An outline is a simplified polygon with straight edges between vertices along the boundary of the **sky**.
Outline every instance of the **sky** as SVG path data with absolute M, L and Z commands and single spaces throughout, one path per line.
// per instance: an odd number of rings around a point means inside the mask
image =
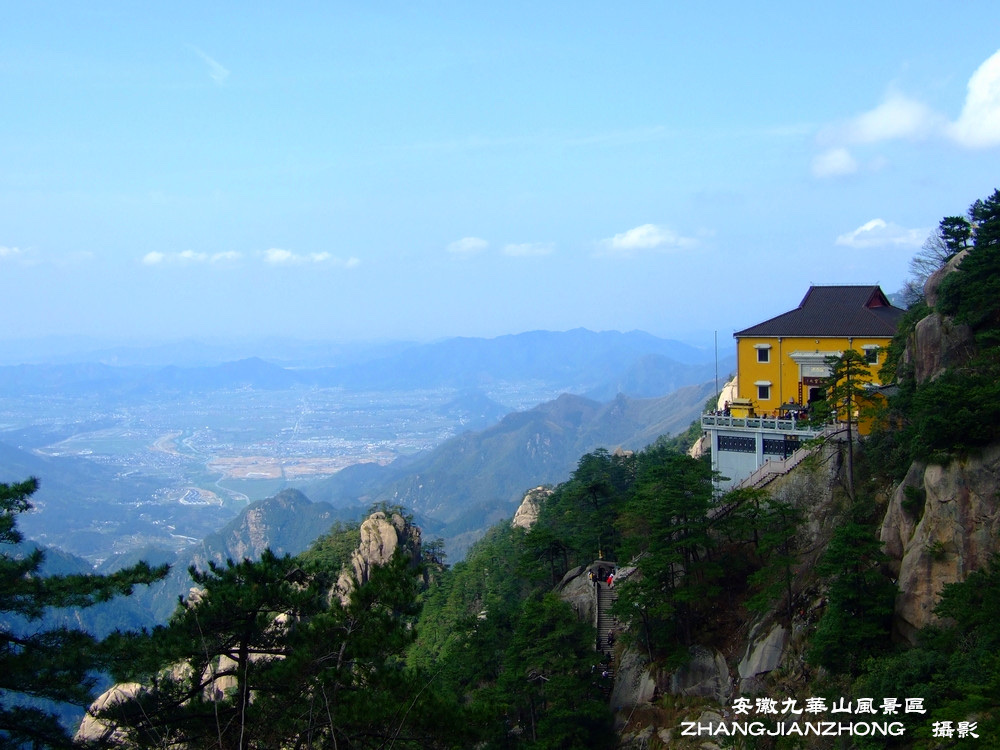
M 878 283 L 890 294 L 904 285 L 909 260 L 944 216 L 961 214 L 1000 185 L 1000 3 L 970 0 L 957 9 L 941 2 L 739 3 L 335 2 L 254 3 L 0 2 L 0 299 L 0 341 L 55 336 L 154 342 L 191 338 L 410 339 L 500 335 L 540 329 L 642 330 L 676 340 L 722 337 L 795 307 L 811 284 Z

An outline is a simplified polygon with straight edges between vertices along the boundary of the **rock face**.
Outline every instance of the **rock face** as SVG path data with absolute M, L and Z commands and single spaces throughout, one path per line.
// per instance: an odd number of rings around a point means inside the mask
M 646 662 L 638 652 L 630 649 L 623 652 L 617 666 L 614 685 L 611 697 L 611 705 L 616 709 L 633 708 L 650 703 L 654 700 L 657 689 L 657 683 L 650 671 Z
M 550 489 L 540 486 L 532 489 L 526 493 L 511 522 L 512 527 L 529 530 L 537 520 L 542 502 L 554 492 Z
M 397 550 L 401 549 L 415 563 L 419 562 L 421 549 L 421 530 L 396 513 L 375 512 L 361 524 L 359 545 L 352 555 L 349 570 L 342 571 L 335 590 L 341 601 L 345 601 L 356 582 L 363 584 L 369 581 L 372 569 L 390 561 Z M 91 705 L 75 736 L 76 740 L 82 742 L 104 742 L 112 746 L 123 746 L 123 734 L 95 716 L 99 712 L 128 702 L 149 688 L 137 683 L 124 683 L 113 686 L 95 700 Z M 210 700 L 220 699 L 237 686 L 237 678 L 230 674 L 213 678 L 208 684 L 204 696 Z M 211 669 L 219 673 L 227 673 L 234 664 L 224 655 Z M 196 608 L 205 593 L 192 587 L 186 605 Z M 180 663 L 171 668 L 175 676 L 192 667 L 186 663 Z M 275 620 L 276 627 L 286 627 L 287 615 L 280 615 Z M 276 657 L 260 654 L 250 658 L 270 659 Z
M 932 313 L 918 323 L 907 347 L 907 356 L 903 359 L 912 362 L 915 381 L 921 383 L 938 378 L 947 368 L 961 365 L 968 361 L 975 351 L 973 336 L 970 328 L 966 325 L 956 323 L 952 320 L 937 313 Z
M 919 384 L 938 377 L 946 368 L 960 365 L 968 361 L 975 351 L 973 336 L 969 327 L 933 311 L 917 324 L 907 343 L 903 358 L 903 364 L 912 364 L 915 381 Z M 932 309 L 937 305 L 939 287 L 944 278 L 958 267 L 968 251 L 962 251 L 927 279 L 924 288 L 924 294 L 927 305 Z
M 936 307 L 938 303 L 938 291 L 942 280 L 959 266 L 964 258 L 968 255 L 968 250 L 962 250 L 949 260 L 947 264 L 930 275 L 924 285 L 924 295 L 926 303 L 930 308 Z
M 110 726 L 103 720 L 96 718 L 97 713 L 108 710 L 137 698 L 146 688 L 138 683 L 121 683 L 113 686 L 102 694 L 91 704 L 74 737 L 74 741 L 81 744 L 96 743 L 106 743 L 111 746 L 121 745 L 125 737 L 123 732 Z
M 572 606 L 578 618 L 582 622 L 594 624 L 597 620 L 597 602 L 594 589 L 594 583 L 589 579 L 585 568 L 581 566 L 567 572 L 555 590 L 561 599 Z
M 692 646 L 690 650 L 691 658 L 688 664 L 669 675 L 669 692 L 675 695 L 708 697 L 722 704 L 727 703 L 732 693 L 732 682 L 726 660 L 720 652 L 700 646 Z
M 415 563 L 420 559 L 421 539 L 421 532 L 419 528 L 410 524 L 398 512 L 390 515 L 380 511 L 374 513 L 361 524 L 359 546 L 352 554 L 349 570 L 342 571 L 338 579 L 337 588 L 343 597 L 352 590 L 355 582 L 362 585 L 369 580 L 373 567 L 384 565 L 392 558 L 397 549 L 402 549 Z
M 914 640 L 918 629 L 934 621 L 933 609 L 944 585 L 964 580 L 969 573 L 983 566 L 1000 548 L 1000 445 L 993 445 L 976 457 L 954 460 L 946 466 L 914 464 L 906 478 L 895 491 L 881 528 L 880 535 L 887 553 L 896 565 L 900 593 L 897 598 L 895 623 L 897 634 L 910 641 Z
M 969 573 L 983 566 L 1000 548 L 1000 445 L 994 445 L 974 456 L 954 459 L 946 465 L 913 463 L 904 479 L 894 491 L 881 526 L 880 535 L 898 578 L 899 593 L 896 602 L 894 628 L 898 637 L 914 642 L 919 629 L 935 621 L 933 610 L 945 585 L 965 580 Z M 971 330 L 934 310 L 918 323 L 908 341 L 903 360 L 913 366 L 913 378 L 919 384 L 932 380 L 949 368 L 962 366 L 976 354 L 976 346 Z M 931 309 L 938 303 L 941 281 L 956 269 L 966 255 L 964 251 L 928 278 L 924 290 L 926 300 Z
M 710 453 L 711 449 L 711 442 L 707 434 L 703 433 L 692 445 L 687 454 L 692 458 L 698 459 L 705 455 Z
M 789 632 L 779 624 L 775 624 L 764 637 L 759 640 L 755 637 L 758 633 L 752 631 L 745 655 L 738 667 L 740 678 L 740 690 L 744 693 L 755 692 L 757 685 L 757 677 L 772 671 L 780 665 L 783 655 Z

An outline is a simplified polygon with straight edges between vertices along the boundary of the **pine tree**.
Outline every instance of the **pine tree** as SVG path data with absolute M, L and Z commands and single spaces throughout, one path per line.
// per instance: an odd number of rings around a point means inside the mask
M 850 510 L 848 517 L 836 530 L 816 569 L 825 579 L 827 586 L 827 603 L 807 654 L 808 660 L 836 672 L 854 673 L 864 657 L 887 647 L 896 587 L 882 572 L 888 560 L 874 529 L 874 504 L 858 500 Z
M 40 573 L 45 554 L 39 549 L 21 555 L 17 546 L 24 540 L 17 528 L 17 517 L 31 508 L 30 499 L 39 483 L 33 478 L 17 484 L 0 484 L 0 543 L 11 546 L 0 552 L 0 744 L 15 747 L 70 747 L 72 743 L 67 729 L 61 725 L 55 712 L 56 704 L 68 704 L 84 707 L 92 701 L 98 673 L 108 668 L 116 654 L 87 632 L 67 627 L 40 629 L 38 623 L 47 610 L 54 608 L 83 608 L 131 593 L 135 585 L 152 583 L 166 576 L 167 566 L 152 569 L 144 562 L 109 576 L 86 575 L 46 576 Z
M 872 409 L 873 403 L 870 388 L 873 379 L 870 367 L 862 354 L 852 349 L 847 349 L 838 357 L 830 357 L 826 360 L 832 372 L 825 382 L 826 396 L 824 401 L 815 408 L 821 411 L 828 411 L 833 413 L 837 421 L 845 423 L 848 447 L 846 476 L 848 493 L 852 500 L 855 498 L 854 483 L 854 450 L 856 426 L 863 411 Z
M 499 746 L 521 746 L 537 748 L 577 748 L 608 747 L 614 744 L 611 716 L 601 692 L 600 675 L 592 628 L 578 621 L 571 607 L 554 593 L 533 595 L 524 602 L 510 643 L 504 654 L 504 666 L 498 685 L 505 721 L 493 721 L 498 728 L 515 731 L 496 739 Z M 515 743 L 510 735 L 519 737 L 521 741 Z
M 701 461 L 660 449 L 643 452 L 639 465 L 635 491 L 626 504 L 619 519 L 627 559 L 637 559 L 638 573 L 619 585 L 616 611 L 620 619 L 629 622 L 633 633 L 641 633 L 650 654 L 654 648 L 662 649 L 669 660 L 683 660 L 708 601 L 719 592 L 718 580 L 723 572 L 712 554 L 716 541 L 711 534 L 712 521 L 709 515 L 713 497 L 710 466 Z
M 762 567 L 750 577 L 749 582 L 758 588 L 747 604 L 749 610 L 765 613 L 775 602 L 783 600 L 785 617 L 790 626 L 792 619 L 794 569 L 798 562 L 800 549 L 797 536 L 804 519 L 802 511 L 790 503 L 772 497 L 765 492 L 761 492 L 761 497 L 757 498 L 754 516 L 757 551 L 763 561 Z
M 127 640 L 133 659 L 115 674 L 120 681 L 137 681 L 146 686 L 132 699 L 111 707 L 99 716 L 111 732 L 116 729 L 135 747 L 178 746 L 227 749 L 287 747 L 434 748 L 449 731 L 450 723 L 441 719 L 434 692 L 424 689 L 430 680 L 418 671 L 406 669 L 402 657 L 414 638 L 418 573 L 406 556 L 398 551 L 388 564 L 373 567 L 369 582 L 354 585 L 343 602 L 330 588 L 325 577 L 305 574 L 294 557 L 279 558 L 267 549 L 260 560 L 211 566 L 209 572 L 190 571 L 198 589 L 178 609 L 170 622 L 149 634 Z

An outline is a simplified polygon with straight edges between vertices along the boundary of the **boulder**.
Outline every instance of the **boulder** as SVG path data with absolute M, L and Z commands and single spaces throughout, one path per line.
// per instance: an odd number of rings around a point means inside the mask
M 121 745 L 125 736 L 123 731 L 109 724 L 97 716 L 102 712 L 107 712 L 122 704 L 134 700 L 147 689 L 140 684 L 132 682 L 116 684 L 95 699 L 88 709 L 74 736 L 74 742 L 82 744 L 99 744 L 113 746 Z
M 528 531 L 537 520 L 540 510 L 542 502 L 554 492 L 550 489 L 540 486 L 528 491 L 523 498 L 521 503 L 514 515 L 510 526 L 517 528 L 522 528 Z
M 968 325 L 956 323 L 953 319 L 941 315 L 935 312 L 930 314 L 918 322 L 907 347 L 907 359 L 913 363 L 915 381 L 919 384 L 937 378 L 948 368 L 959 366 L 967 362 L 975 354 L 975 341 L 971 330 Z
M 355 581 L 362 585 L 369 580 L 373 568 L 388 563 L 400 547 L 414 563 L 420 561 L 421 533 L 420 528 L 409 524 L 398 512 L 390 515 L 380 511 L 374 513 L 361 524 L 359 545 L 352 555 L 349 569 L 345 568 L 339 576 L 336 588 L 342 602 L 346 601 Z
M 781 663 L 788 637 L 788 631 L 779 624 L 775 624 L 763 638 L 757 639 L 752 636 L 748 644 L 746 652 L 738 667 L 738 671 L 741 679 L 741 692 L 747 692 L 755 686 L 757 677 L 772 671 Z
M 953 272 L 960 265 L 962 261 L 968 254 L 968 250 L 962 250 L 953 257 L 942 267 L 930 275 L 925 282 L 924 289 L 924 296 L 927 305 L 932 308 L 936 307 L 938 303 L 938 292 L 941 282 L 945 276 Z
M 594 583 L 589 579 L 586 568 L 581 566 L 568 571 L 556 588 L 559 597 L 572 606 L 580 621 L 594 625 L 597 621 L 597 602 Z

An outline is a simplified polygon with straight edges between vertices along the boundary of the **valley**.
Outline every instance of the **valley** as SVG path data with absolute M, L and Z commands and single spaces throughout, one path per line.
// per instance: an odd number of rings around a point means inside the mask
M 645 334 L 578 331 L 560 333 L 537 332 L 493 339 L 459 339 L 402 348 L 389 356 L 335 358 L 307 366 L 284 360 L 279 364 L 257 358 L 187 366 L 167 364 L 117 365 L 94 362 L 0 366 L 0 481 L 15 482 L 34 475 L 42 482 L 21 525 L 29 539 L 78 555 L 97 567 L 134 554 L 178 553 L 222 528 L 251 503 L 294 488 L 352 518 L 376 502 L 403 502 L 423 514 L 429 529 L 464 549 L 497 514 L 507 513 L 527 486 L 564 479 L 581 453 L 603 445 L 641 447 L 663 433 L 685 428 L 705 401 L 699 391 L 680 398 L 675 406 L 652 407 L 652 401 L 711 378 L 713 367 L 702 350 Z M 604 413 L 599 405 L 626 394 L 639 400 Z M 518 448 L 532 441 L 548 447 L 529 456 Z M 558 402 L 559 394 L 573 394 L 581 402 Z
M 444 408 L 459 396 L 453 389 L 395 392 L 351 392 L 344 389 L 295 387 L 282 390 L 263 390 L 246 387 L 191 394 L 116 400 L 86 394 L 49 399 L 0 396 L 3 425 L 0 441 L 21 453 L 25 468 L 43 480 L 36 502 L 37 512 L 26 517 L 24 525 L 33 538 L 100 563 L 109 556 L 151 546 L 176 551 L 218 529 L 248 503 L 304 482 L 328 477 L 349 466 L 363 463 L 388 464 L 396 458 L 432 448 L 464 429 L 471 417 Z M 49 491 L 52 481 L 64 473 L 75 478 L 68 496 Z M 3 479 L 14 481 L 17 469 L 6 462 Z M 79 474 L 92 474 L 94 481 L 81 480 Z M 81 518 L 83 508 L 89 508 L 90 519 Z

